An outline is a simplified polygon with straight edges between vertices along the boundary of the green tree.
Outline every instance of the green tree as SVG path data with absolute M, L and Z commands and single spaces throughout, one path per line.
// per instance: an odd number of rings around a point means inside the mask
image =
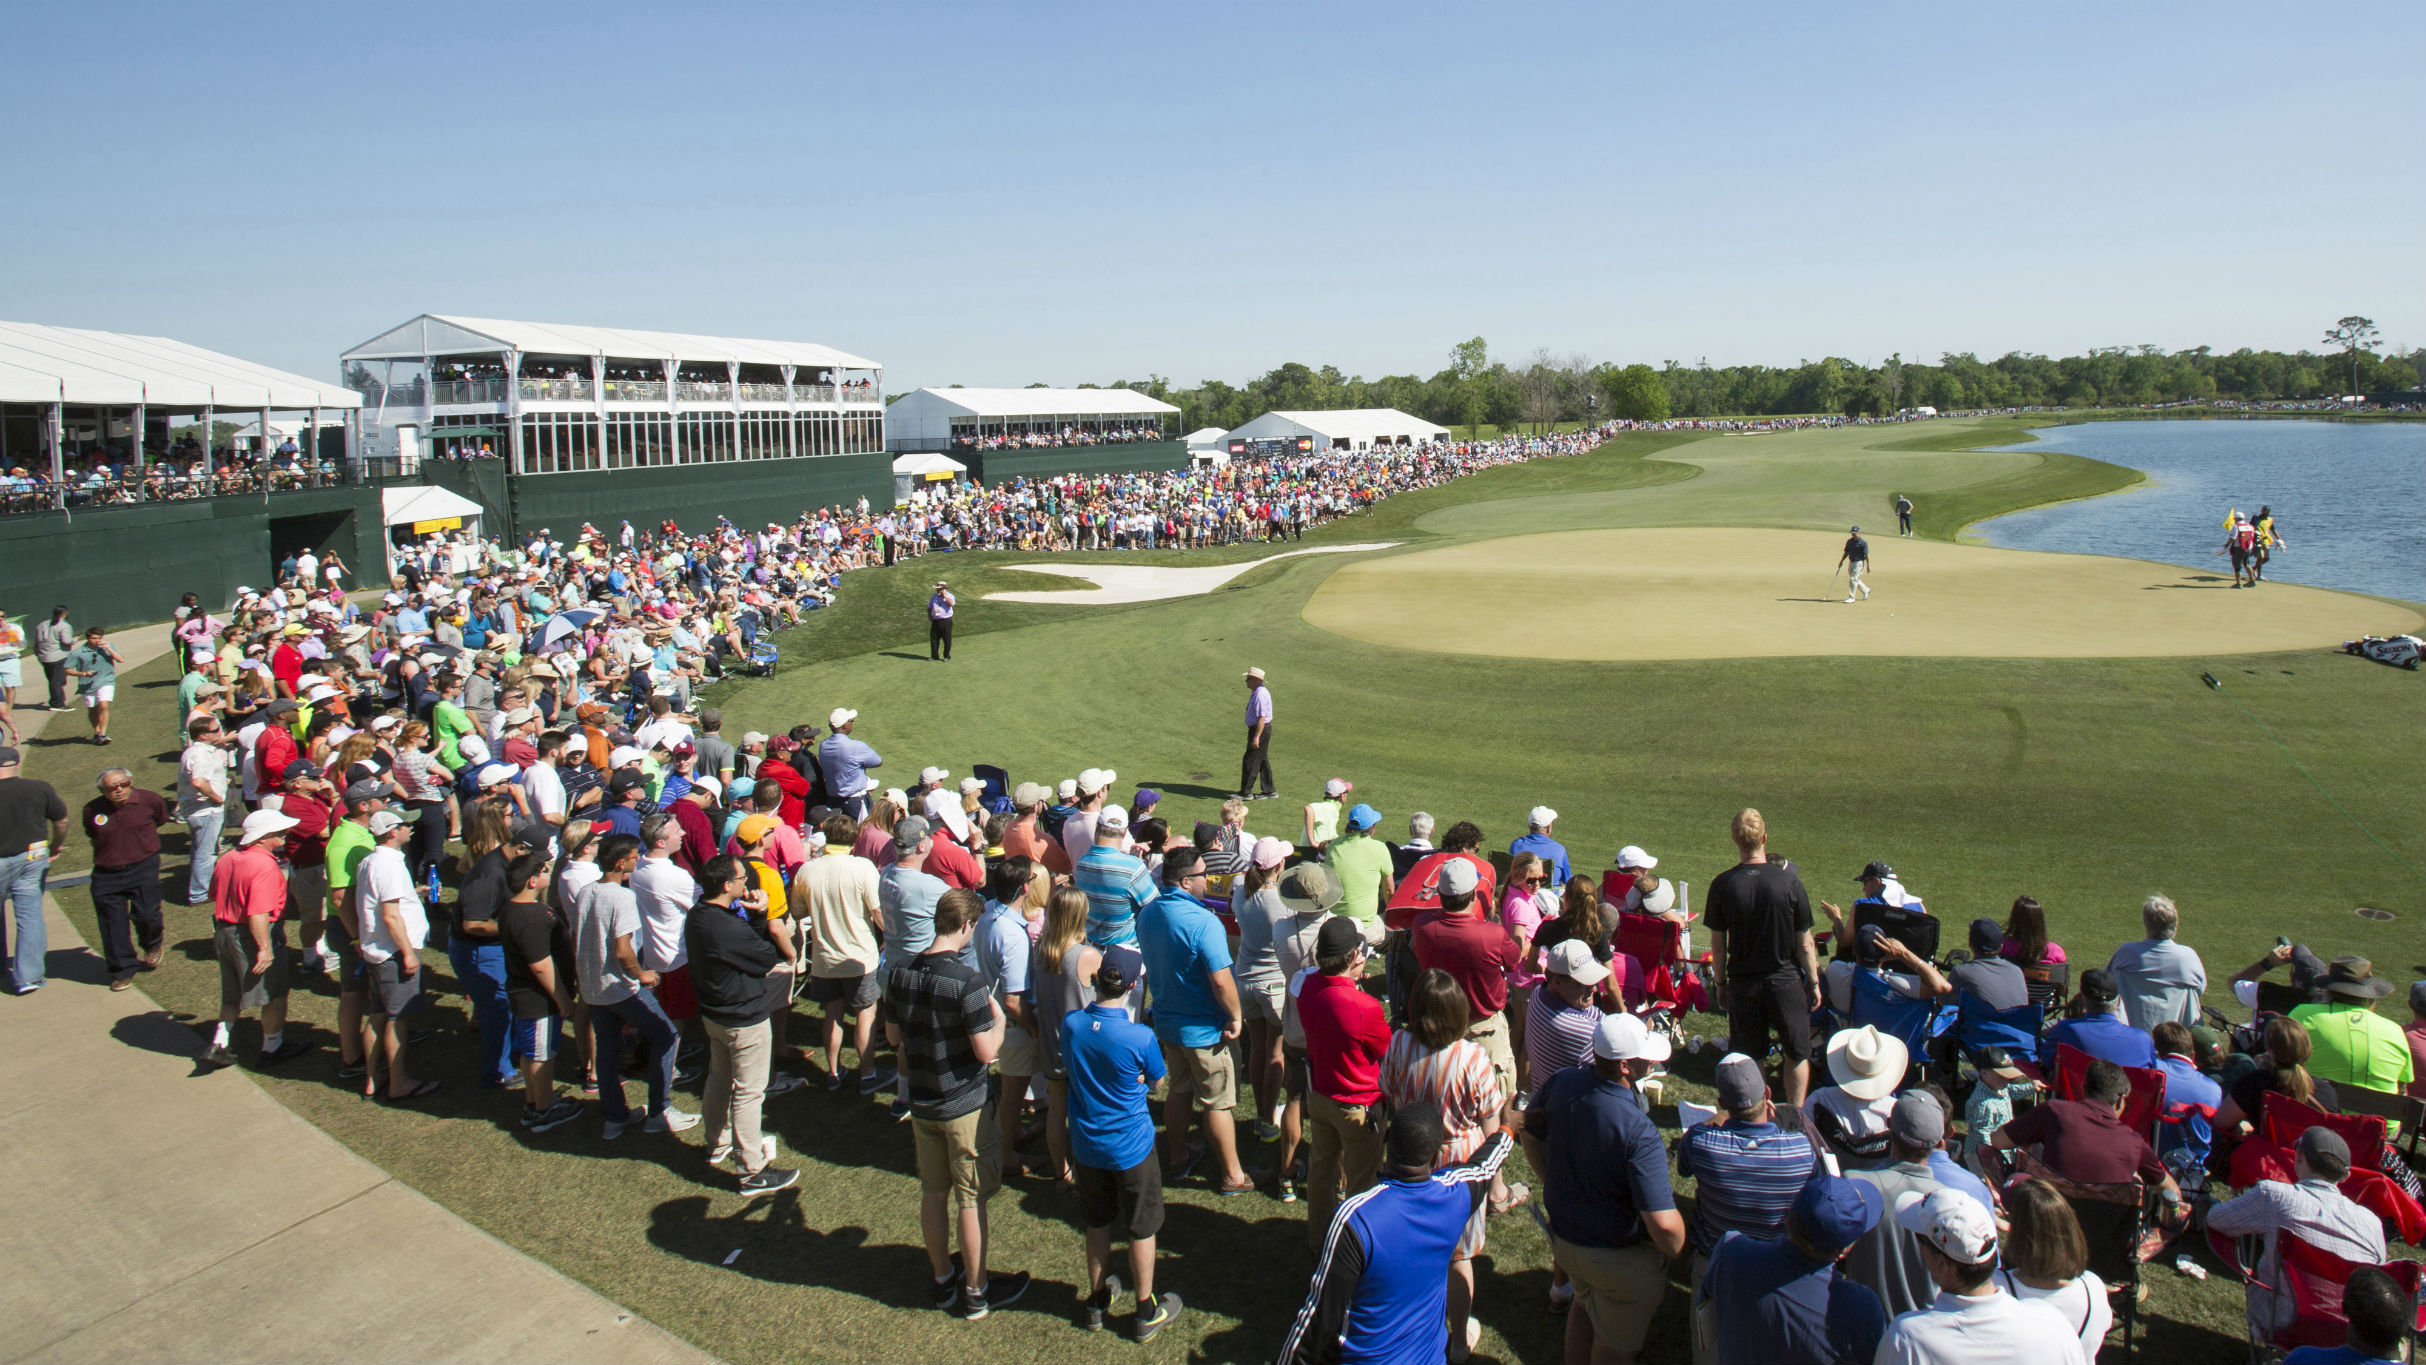
M 2368 349 L 2378 335 L 2378 329 L 2371 319 L 2355 314 L 2340 318 L 2324 335 L 2325 342 L 2339 348 L 2344 352 L 2350 366 L 2351 382 L 2350 393 L 2360 393 L 2357 376 L 2360 353 Z
M 1606 366 L 1601 369 L 1599 382 L 1608 402 L 1608 413 L 1612 418 L 1640 422 L 1666 421 L 1671 412 L 1669 388 L 1659 373 L 1647 364 L 1637 363 L 1622 367 Z
M 1477 336 L 1451 347 L 1451 370 L 1459 379 L 1470 380 L 1477 378 L 1487 370 L 1490 364 L 1487 344 L 1484 338 Z

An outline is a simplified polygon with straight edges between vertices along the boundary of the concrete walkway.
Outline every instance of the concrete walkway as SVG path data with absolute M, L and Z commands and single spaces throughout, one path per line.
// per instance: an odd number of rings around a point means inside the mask
M 30 997 L 0 997 L 0 1151 L 11 1153 L 8 1212 L 0 1224 L 0 1319 L 9 1326 L 0 1361 L 691 1362 L 708 1356 L 472 1226 L 387 1175 L 269 1097 L 240 1070 L 195 1074 L 202 1038 L 138 991 L 108 992 L 100 963 L 53 902 L 45 902 L 50 944 L 48 985 Z

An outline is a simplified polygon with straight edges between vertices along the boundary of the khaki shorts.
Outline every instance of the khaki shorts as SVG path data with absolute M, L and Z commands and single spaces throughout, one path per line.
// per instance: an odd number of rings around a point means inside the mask
M 912 1117 L 918 1175 L 924 1195 L 952 1194 L 954 1208 L 977 1207 L 999 1187 L 1001 1165 L 994 1105 L 990 1099 L 981 1109 L 948 1121 Z
M 1242 985 L 1239 991 L 1243 1018 L 1247 1020 L 1262 1020 L 1276 1023 L 1282 1021 L 1286 1000 L 1286 983 L 1276 981 L 1265 985 Z
M 1505 1011 L 1489 1016 L 1473 1025 L 1466 1037 L 1482 1045 L 1500 1086 L 1503 1097 L 1511 1097 L 1517 1094 L 1514 1058 L 1510 1040 L 1507 1016 Z
M 1006 1020 L 1003 1037 L 998 1050 L 996 1069 L 999 1075 L 1019 1077 L 1031 1077 L 1038 1074 L 1040 1053 L 1036 1039 L 1023 1028 Z
M 1166 1041 L 1160 1045 L 1173 1090 L 1193 1093 L 1193 1107 L 1196 1112 L 1233 1110 L 1237 1100 L 1236 1070 L 1229 1042 L 1225 1039 L 1209 1047 L 1189 1048 Z
M 1639 1353 L 1667 1288 L 1665 1259 L 1648 1241 L 1620 1249 L 1582 1247 L 1552 1236 L 1555 1259 L 1575 1286 L 1575 1308 L 1588 1313 L 1598 1346 L 1628 1354 Z

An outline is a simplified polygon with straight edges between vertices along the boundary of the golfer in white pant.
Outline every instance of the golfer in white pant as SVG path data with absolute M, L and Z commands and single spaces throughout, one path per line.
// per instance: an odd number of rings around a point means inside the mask
M 1869 548 L 1859 526 L 1850 527 L 1850 534 L 1840 557 L 1839 567 L 1849 568 L 1848 597 L 1844 600 L 1849 604 L 1869 598 L 1870 591 L 1863 578 L 1869 563 Z

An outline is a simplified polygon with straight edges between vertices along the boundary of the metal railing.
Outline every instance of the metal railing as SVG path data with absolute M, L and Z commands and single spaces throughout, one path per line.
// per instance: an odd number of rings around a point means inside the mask
M 872 386 L 844 386 L 840 401 L 847 405 L 882 406 L 881 392 Z
M 764 383 L 746 382 L 740 385 L 740 395 L 743 400 L 750 401 L 783 403 L 789 399 L 786 386 L 779 383 Z
M 583 378 L 541 378 L 525 377 L 519 380 L 520 396 L 525 400 L 568 402 L 592 402 L 593 393 L 590 381 Z
M 726 382 L 707 382 L 683 380 L 676 383 L 676 396 L 680 401 L 728 403 L 732 400 L 732 386 Z
M 610 379 L 603 382 L 604 400 L 610 402 L 644 402 L 665 403 L 667 394 L 667 386 L 664 380 Z
M 837 401 L 837 391 L 835 386 L 830 384 L 796 383 L 793 387 L 796 402 L 811 402 L 832 403 Z
M 172 472 L 174 465 L 151 466 L 138 475 L 120 475 L 97 483 L 70 470 L 65 484 L 55 487 L 47 481 L 0 479 L 0 515 L 20 515 L 58 510 L 62 505 L 71 510 L 96 510 L 108 507 L 234 496 L 252 496 L 349 485 L 361 481 L 358 474 L 340 463 L 278 467 L 225 466 L 203 476 Z
M 430 401 L 434 404 L 461 404 L 505 402 L 510 394 L 509 381 L 503 376 L 433 381 L 430 386 Z

